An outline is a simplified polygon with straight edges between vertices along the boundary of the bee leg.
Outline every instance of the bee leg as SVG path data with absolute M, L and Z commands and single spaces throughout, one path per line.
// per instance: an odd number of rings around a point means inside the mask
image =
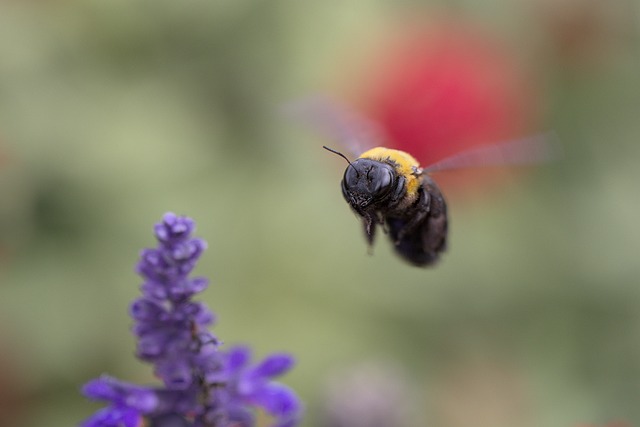
M 365 234 L 369 247 L 371 248 L 373 244 L 375 237 L 378 220 L 371 214 L 369 213 L 363 216 L 363 223 Z
M 394 243 L 397 245 L 409 234 L 425 221 L 430 211 L 430 206 L 431 198 L 429 193 L 425 191 L 421 191 L 420 194 L 419 199 L 411 209 L 415 210 L 411 218 L 399 231 L 396 239 Z

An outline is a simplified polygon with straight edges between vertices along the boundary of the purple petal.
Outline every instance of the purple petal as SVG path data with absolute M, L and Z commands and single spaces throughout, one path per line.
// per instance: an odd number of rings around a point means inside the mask
M 295 361 L 293 357 L 287 354 L 275 354 L 267 357 L 258 365 L 252 370 L 252 374 L 261 377 L 274 377 L 282 374 L 289 370 L 294 365 Z
M 162 333 L 153 333 L 140 337 L 138 343 L 136 352 L 137 356 L 145 360 L 151 360 L 157 358 L 165 353 L 167 343 L 166 340 L 166 335 Z
M 100 410 L 91 417 L 80 424 L 80 427 L 137 427 L 141 425 L 142 419 L 141 415 L 137 411 L 127 408 L 119 408 L 109 407 Z
M 125 407 L 131 409 L 135 409 L 143 413 L 148 413 L 154 410 L 159 402 L 154 390 L 144 387 L 120 381 L 114 378 L 105 375 L 86 384 L 82 390 L 84 395 L 93 399 L 110 401 L 115 407 Z
M 281 384 L 274 383 L 264 387 L 257 393 L 250 397 L 251 401 L 257 404 L 272 415 L 277 417 L 288 418 L 300 411 L 301 405 L 295 393 L 287 387 Z
M 82 392 L 85 396 L 95 400 L 102 400 L 113 401 L 119 396 L 116 390 L 115 384 L 117 380 L 105 375 L 104 375 L 99 378 L 92 380 L 83 386 Z
M 160 224 L 156 224 L 154 227 L 154 233 L 156 237 L 159 241 L 164 241 L 162 242 L 169 240 L 170 236 L 169 231 L 165 225 L 165 224 L 161 223 Z
M 167 312 L 162 305 L 150 300 L 142 298 L 139 298 L 132 303 L 130 309 L 130 314 L 133 319 L 138 321 L 159 320 L 161 321 L 166 319 Z
M 215 319 L 215 317 L 211 310 L 209 310 L 205 303 L 193 303 L 191 315 L 192 318 L 198 325 L 203 326 L 209 325 L 213 323 Z
M 244 346 L 237 346 L 230 349 L 226 355 L 227 357 L 225 369 L 233 374 L 247 365 L 250 359 L 251 355 L 251 351 L 248 347 Z
M 195 224 L 193 220 L 184 216 L 178 216 L 170 211 L 163 216 L 163 223 L 156 225 L 156 235 L 160 241 L 178 240 L 183 238 L 188 235 L 193 231 Z M 158 229 L 162 228 L 163 226 L 165 231 L 161 231 L 158 235 Z
M 170 251 L 171 258 L 176 261 L 188 260 L 196 252 L 197 248 L 190 242 L 186 242 L 177 245 L 173 247 Z
M 173 390 L 184 390 L 190 387 L 193 381 L 193 373 L 191 367 L 187 361 L 182 359 L 175 359 L 177 360 L 163 361 L 156 364 L 155 374 L 163 380 L 168 389 Z
M 131 389 L 126 397 L 124 402 L 127 407 L 138 410 L 142 413 L 147 414 L 153 412 L 157 407 L 159 402 L 157 394 L 152 390 L 140 387 Z
M 209 281 L 207 278 L 202 277 L 198 277 L 189 280 L 187 287 L 190 293 L 194 294 L 199 293 L 203 291 L 208 287 Z
M 164 285 L 160 283 L 150 280 L 141 285 L 141 290 L 145 297 L 153 299 L 163 300 L 167 298 L 167 291 Z

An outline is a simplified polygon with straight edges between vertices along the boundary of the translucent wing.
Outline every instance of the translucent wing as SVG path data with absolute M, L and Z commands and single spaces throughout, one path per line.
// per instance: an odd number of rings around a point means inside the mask
M 284 109 L 285 114 L 291 118 L 306 125 L 327 138 L 336 142 L 350 152 L 353 156 L 357 156 L 363 152 L 375 146 L 382 145 L 383 138 L 381 130 L 375 123 L 357 112 L 338 102 L 323 96 L 317 96 L 288 104 Z
M 557 136 L 554 132 L 550 132 L 502 143 L 474 148 L 444 159 L 424 168 L 424 172 L 429 173 L 446 170 L 468 168 L 505 166 L 532 165 L 549 162 L 560 158 L 561 154 L 557 140 Z

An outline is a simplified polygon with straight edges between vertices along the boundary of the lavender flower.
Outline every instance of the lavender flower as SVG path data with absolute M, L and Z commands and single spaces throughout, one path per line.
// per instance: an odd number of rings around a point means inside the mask
M 290 369 L 294 362 L 291 356 L 284 354 L 275 354 L 254 365 L 250 363 L 250 350 L 246 347 L 237 347 L 224 351 L 220 348 L 221 342 L 206 328 L 214 323 L 215 316 L 203 303 L 193 301 L 191 297 L 207 288 L 208 279 L 197 277 L 191 279 L 190 274 L 207 245 L 203 240 L 190 237 L 195 225 L 191 219 L 167 213 L 155 228 L 155 235 L 159 243 L 157 248 L 143 250 L 136 270 L 145 280 L 141 286 L 142 296 L 131 304 L 130 313 L 134 321 L 132 331 L 138 338 L 136 354 L 142 360 L 153 364 L 156 376 L 163 382 L 163 386 L 141 386 L 120 381 L 111 377 L 103 376 L 86 384 L 82 392 L 89 398 L 109 402 L 107 406 L 82 423 L 81 427 L 230 427 L 250 427 L 254 425 L 254 408 L 260 408 L 275 418 L 273 427 L 293 427 L 297 425 L 302 406 L 292 390 L 272 380 Z

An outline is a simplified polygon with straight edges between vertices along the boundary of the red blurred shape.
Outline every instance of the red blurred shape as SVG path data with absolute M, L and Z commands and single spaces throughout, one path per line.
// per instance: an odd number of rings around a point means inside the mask
M 430 30 L 410 31 L 382 50 L 371 69 L 376 70 L 365 91 L 366 108 L 371 117 L 382 127 L 391 146 L 412 153 L 424 166 L 474 146 L 505 141 L 526 135 L 533 120 L 536 102 L 514 58 L 487 35 L 462 23 L 448 22 Z

